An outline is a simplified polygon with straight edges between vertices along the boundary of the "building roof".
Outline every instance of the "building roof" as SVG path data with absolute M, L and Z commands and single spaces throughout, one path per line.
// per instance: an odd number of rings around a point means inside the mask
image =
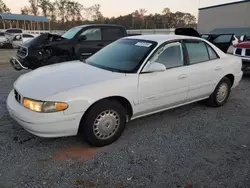
M 39 22 L 47 22 L 49 21 L 47 17 L 43 16 L 26 15 L 20 14 L 15 14 L 3 13 L 1 14 L 0 15 L 0 19 L 5 20 L 20 20 Z
M 201 8 L 198 9 L 201 10 L 207 9 L 220 7 L 230 5 L 239 4 L 243 3 L 250 2 L 250 0 L 242 0 L 240 1 L 232 2 L 230 3 L 220 4 L 212 6 L 205 7 Z

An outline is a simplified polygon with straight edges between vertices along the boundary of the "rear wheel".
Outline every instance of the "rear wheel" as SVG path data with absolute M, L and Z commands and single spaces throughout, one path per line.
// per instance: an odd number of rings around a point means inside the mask
M 216 88 L 214 92 L 212 94 L 208 100 L 207 98 L 207 104 L 214 107 L 220 107 L 224 105 L 227 101 L 230 95 L 232 83 L 231 82 L 227 77 L 224 77 L 219 83 Z
M 86 115 L 85 115 L 80 124 L 80 131 L 84 136 L 86 141 L 90 144 L 94 146 L 100 147 L 111 144 L 112 143 L 116 141 L 121 135 L 124 130 L 126 121 L 126 111 L 124 107 L 119 103 L 115 101 L 111 100 L 103 100 L 94 105 L 88 110 Z

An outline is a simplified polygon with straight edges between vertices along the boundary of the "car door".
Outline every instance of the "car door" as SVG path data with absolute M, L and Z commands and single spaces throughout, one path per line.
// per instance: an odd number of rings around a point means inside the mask
M 102 30 L 103 39 L 102 44 L 103 42 L 103 47 L 104 47 L 109 44 L 125 36 L 124 35 L 124 34 L 120 27 L 103 27 Z
M 152 112 L 158 111 L 182 104 L 186 102 L 188 89 L 189 79 L 189 66 L 185 66 L 185 59 L 183 53 L 182 43 L 178 41 L 165 44 L 158 49 L 150 59 L 150 63 L 155 62 L 160 63 L 166 66 L 166 70 L 162 72 L 142 73 L 139 76 L 139 108 L 141 114 L 146 114 Z
M 76 42 L 75 48 L 75 52 L 78 59 L 85 59 L 96 53 L 98 51 L 103 47 L 102 40 L 102 33 L 101 28 L 97 27 L 92 27 L 90 28 L 84 28 L 78 36 L 79 37 L 83 35 L 87 36 L 86 37 L 86 40 L 81 40 Z
M 220 49 L 225 53 L 226 53 L 228 49 L 233 43 L 234 38 L 234 34 L 216 34 L 218 35 L 212 34 L 212 35 L 211 39 L 208 40 Z
M 219 57 L 213 49 L 209 44 L 203 41 L 196 39 L 198 40 L 186 40 L 184 41 L 186 53 L 188 58 L 188 62 L 190 69 L 189 83 L 188 96 L 187 98 L 188 102 L 193 101 L 207 97 L 211 94 L 216 86 L 217 83 L 220 75 L 221 75 L 222 67 Z

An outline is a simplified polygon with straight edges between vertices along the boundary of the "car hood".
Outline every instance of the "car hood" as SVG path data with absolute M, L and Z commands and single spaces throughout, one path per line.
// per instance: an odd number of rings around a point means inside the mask
M 250 48 L 250 41 L 244 41 L 246 42 L 241 42 L 237 44 L 234 45 L 234 47 L 239 48 Z
M 122 73 L 116 73 L 98 68 L 87 64 L 80 61 L 72 61 L 46 66 L 42 67 L 34 70 L 28 73 L 22 75 L 18 78 L 14 84 L 14 87 L 22 96 L 34 99 L 41 100 L 45 98 L 60 92 L 65 91 L 77 87 L 104 81 L 121 77 L 126 75 Z
M 42 48 L 52 43 L 58 44 L 58 45 L 66 43 L 70 42 L 69 41 L 69 40 L 64 38 L 59 35 L 47 33 L 43 33 L 39 35 L 38 35 L 31 40 L 32 41 L 26 42 L 22 45 L 28 48 Z

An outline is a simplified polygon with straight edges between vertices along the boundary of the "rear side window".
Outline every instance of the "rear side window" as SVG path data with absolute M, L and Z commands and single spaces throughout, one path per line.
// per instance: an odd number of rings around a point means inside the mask
M 185 42 L 185 43 L 187 50 L 189 58 L 190 65 L 191 64 L 193 64 L 205 61 L 208 61 L 210 59 L 209 56 L 207 48 L 205 43 L 201 41 L 191 41 L 189 42 Z
M 117 28 L 103 28 L 103 40 L 116 40 L 123 37 L 123 33 L 122 33 L 121 29 Z
M 34 36 L 27 34 L 23 34 L 23 38 L 34 38 Z
M 4 33 L 0 33 L 0 36 L 4 36 Z
M 214 52 L 214 48 L 213 50 L 212 47 L 207 44 L 208 45 L 206 45 L 208 50 L 209 56 L 209 57 L 211 60 L 215 59 L 219 58 L 218 57 L 215 51 Z

